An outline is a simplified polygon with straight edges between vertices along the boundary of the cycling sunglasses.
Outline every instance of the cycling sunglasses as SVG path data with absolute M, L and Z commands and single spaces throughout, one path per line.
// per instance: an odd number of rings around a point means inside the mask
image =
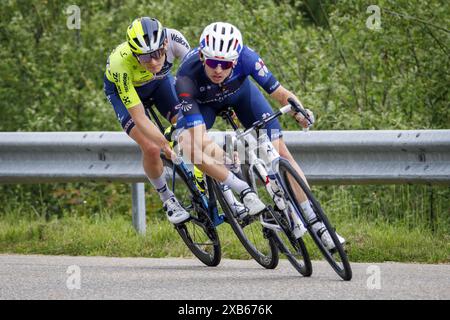
M 166 52 L 165 48 L 161 48 L 159 49 L 154 51 L 146 54 L 143 54 L 137 55 L 139 62 L 143 63 L 147 63 L 151 62 L 152 59 L 158 59 L 162 57 L 165 53 Z
M 223 70 L 231 69 L 230 68 L 234 66 L 234 61 L 228 61 L 212 59 L 207 58 L 206 60 L 205 58 L 205 62 L 207 66 L 213 69 L 215 69 L 220 65 Z

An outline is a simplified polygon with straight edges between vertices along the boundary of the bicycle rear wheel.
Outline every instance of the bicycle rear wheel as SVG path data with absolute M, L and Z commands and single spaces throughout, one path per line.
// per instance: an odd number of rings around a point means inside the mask
M 178 200 L 185 210 L 191 215 L 191 219 L 184 223 L 174 226 L 186 245 L 195 256 L 207 266 L 217 266 L 221 260 L 221 247 L 219 238 L 217 231 L 210 218 L 209 215 L 202 202 L 200 193 L 193 182 L 186 176 L 185 172 L 177 166 L 175 168 L 175 185 L 174 192 Z M 173 181 L 173 163 L 161 155 L 166 172 L 170 172 L 170 176 L 167 180 L 168 186 L 171 188 Z
M 329 233 L 334 243 L 335 247 L 333 250 L 328 250 L 324 245 L 319 237 L 313 230 L 311 224 L 306 224 L 308 232 L 323 255 L 338 275 L 344 280 L 351 280 L 352 276 L 352 272 L 347 255 L 341 243 L 339 242 L 335 232 L 335 228 L 331 225 L 325 213 L 318 202 L 314 197 L 311 191 L 297 172 L 286 159 L 280 159 L 279 164 L 279 173 L 284 186 L 288 193 L 290 198 L 295 205 L 299 213 L 301 213 L 304 221 L 308 221 L 300 206 L 300 202 L 295 195 L 294 190 L 302 190 L 308 199 L 318 220 L 322 222 Z
M 259 217 L 251 217 L 247 215 L 245 218 L 241 219 L 235 216 L 224 197 L 222 188 L 217 181 L 213 181 L 213 187 L 216 194 L 217 198 L 226 217 L 226 221 L 230 224 L 233 230 L 244 247 L 254 260 L 267 269 L 275 269 L 279 261 L 278 249 L 272 231 L 265 228 L 259 223 Z M 265 212 L 261 214 L 268 214 Z

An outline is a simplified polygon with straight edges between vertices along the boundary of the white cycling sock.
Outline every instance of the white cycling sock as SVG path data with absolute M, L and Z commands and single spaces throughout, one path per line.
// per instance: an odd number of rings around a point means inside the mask
M 228 204 L 231 205 L 235 202 L 235 199 L 232 191 L 228 185 L 221 183 L 221 187 L 223 192 L 224 197 Z
M 309 200 L 305 200 L 307 201 L 300 203 L 301 208 L 306 215 L 308 221 L 312 221 L 311 220 L 316 218 L 316 215 L 313 210 L 309 202 Z
M 164 202 L 170 198 L 174 196 L 173 192 L 167 187 L 164 170 L 162 174 L 159 178 L 151 179 L 153 178 L 149 178 L 149 180 L 154 187 L 158 193 L 162 202 Z
M 243 190 L 250 188 L 248 184 L 245 181 L 241 180 L 237 177 L 231 171 L 230 173 L 229 171 L 228 176 L 222 183 L 229 186 L 232 190 L 240 194 Z

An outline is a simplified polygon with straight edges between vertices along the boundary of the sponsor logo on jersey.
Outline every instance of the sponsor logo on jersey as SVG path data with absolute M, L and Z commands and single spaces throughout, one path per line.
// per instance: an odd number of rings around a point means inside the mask
M 185 112 L 187 112 L 192 109 L 192 105 L 191 103 L 187 103 L 183 101 L 181 107 L 181 109 Z
M 132 118 L 130 118 L 124 126 L 124 128 L 123 126 L 124 131 L 128 131 L 129 127 L 133 124 L 134 124 L 134 122 Z
M 120 74 L 116 72 L 115 72 L 111 75 L 113 75 L 114 82 L 118 83 L 119 81 L 120 83 Z
M 129 105 L 131 102 L 129 97 L 128 96 L 124 96 L 123 99 L 123 101 L 125 105 Z
M 279 81 L 276 81 L 269 89 L 269 91 L 273 91 L 274 90 L 280 85 Z
M 176 42 L 179 43 L 184 46 L 188 49 L 189 49 L 189 46 L 183 38 L 175 34 L 171 34 L 171 39 Z
M 174 110 L 178 110 L 182 107 L 182 103 L 180 103 L 174 106 Z
M 129 78 L 127 73 L 124 73 L 123 77 L 123 81 L 125 92 L 129 92 Z
M 193 120 L 195 121 L 188 122 L 186 123 L 186 127 L 189 128 L 190 128 L 200 125 L 204 123 L 202 120 Z
M 260 57 L 259 59 L 255 64 L 255 68 L 257 72 L 258 70 L 258 75 L 262 77 L 265 77 L 268 73 L 269 72 L 262 59 Z
M 268 118 L 271 114 L 269 113 L 263 113 L 262 115 L 262 119 L 264 119 Z

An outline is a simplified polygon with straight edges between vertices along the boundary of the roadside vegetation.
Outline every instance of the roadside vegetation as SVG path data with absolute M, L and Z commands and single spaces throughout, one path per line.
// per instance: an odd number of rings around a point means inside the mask
M 314 111 L 317 122 L 313 130 L 450 129 L 449 76 L 450 31 L 448 24 L 449 1 L 440 0 L 418 1 L 396 0 L 378 0 L 380 11 L 380 30 L 373 30 L 374 12 L 366 12 L 370 2 L 359 0 L 322 1 L 309 0 L 207 1 L 185 0 L 162 1 L 84 0 L 71 1 L 41 0 L 4 0 L 0 13 L 0 131 L 120 131 L 120 127 L 103 93 L 103 75 L 108 53 L 125 39 L 125 29 L 135 17 L 145 15 L 157 17 L 164 25 L 180 30 L 194 48 L 204 26 L 213 21 L 229 21 L 242 30 L 244 42 L 259 53 L 268 67 L 284 86 L 297 93 L 304 105 Z M 131 188 L 125 184 L 68 183 L 33 185 L 0 185 L 0 253 L 53 254 L 162 257 L 167 256 L 192 256 L 163 215 L 160 202 L 147 185 L 147 235 L 137 235 L 131 227 Z M 366 186 L 315 186 L 314 191 L 340 232 L 348 239 L 349 256 L 352 261 L 450 262 L 450 191 L 448 186 L 406 185 Z M 249 258 L 228 227 L 219 227 L 225 258 Z M 81 18 L 80 29 L 69 29 L 67 7 L 75 3 L 80 9 Z M 281 120 L 286 130 L 299 130 L 292 119 L 286 117 Z M 218 121 L 216 129 L 224 129 L 223 122 Z

